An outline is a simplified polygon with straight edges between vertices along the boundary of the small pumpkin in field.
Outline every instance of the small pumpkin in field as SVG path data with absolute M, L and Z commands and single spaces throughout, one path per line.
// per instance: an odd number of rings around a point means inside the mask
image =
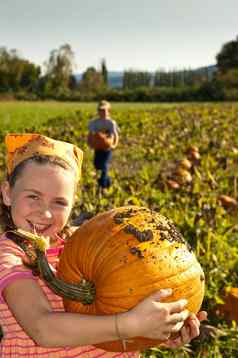
M 172 179 L 167 179 L 166 182 L 167 186 L 171 189 L 172 189 L 176 190 L 180 188 L 180 184 L 176 181 Z
M 238 207 L 238 203 L 237 200 L 229 196 L 225 195 L 220 195 L 218 198 L 218 200 L 224 208 L 229 209 L 234 209 Z
M 107 150 L 111 148 L 113 144 L 113 137 L 108 134 L 109 133 L 101 132 L 90 132 L 88 136 L 88 145 L 92 148 L 98 150 Z
M 200 157 L 199 148 L 197 146 L 193 145 L 191 146 L 187 149 L 187 155 L 189 159 L 193 162 L 199 161 Z
M 194 145 L 191 145 L 188 149 L 188 151 L 193 152 L 199 152 L 199 150 L 198 146 Z
M 191 173 L 187 170 L 186 170 L 181 167 L 177 167 L 174 174 L 175 174 L 176 177 L 178 182 L 181 184 L 187 184 L 191 183 L 193 179 Z
M 186 170 L 190 170 L 192 167 L 192 163 L 189 159 L 185 158 L 181 160 L 178 162 L 178 167 L 179 167 Z
M 229 320 L 235 320 L 238 324 L 238 288 L 236 287 L 228 287 L 230 288 L 226 288 L 225 294 L 223 300 L 224 298 L 224 304 L 219 306 L 219 311 L 223 313 Z
M 58 277 L 65 282 L 72 284 L 89 282 L 95 288 L 88 292 L 89 304 L 84 304 L 69 298 L 64 298 L 64 304 L 66 311 L 90 314 L 108 315 L 126 311 L 133 307 L 144 298 L 153 292 L 163 288 L 173 288 L 173 294 L 164 301 L 172 301 L 184 298 L 188 300 L 187 309 L 197 314 L 201 306 L 204 294 L 204 274 L 195 256 L 171 221 L 160 214 L 144 208 L 132 206 L 115 209 L 98 215 L 81 225 L 67 241 L 59 262 Z M 140 350 L 150 347 L 159 345 L 161 341 L 149 339 L 142 337 L 135 337 L 134 339 L 102 343 L 95 346 L 110 351 L 129 351 Z

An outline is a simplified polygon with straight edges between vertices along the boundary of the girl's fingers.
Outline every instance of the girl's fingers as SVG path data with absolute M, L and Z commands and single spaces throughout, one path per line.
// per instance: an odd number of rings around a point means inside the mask
M 179 328 L 180 333 L 178 337 L 174 339 L 168 339 L 164 344 L 165 347 L 174 349 L 182 346 L 185 344 L 189 343 L 190 341 L 198 336 L 200 332 L 199 330 L 200 324 L 200 322 L 207 319 L 207 313 L 204 311 L 202 311 L 197 314 L 197 317 L 195 314 L 191 314 L 188 318 L 183 326 Z M 176 332 L 178 327 L 179 327 L 179 323 L 177 323 L 172 329 L 172 331 Z M 177 316 L 173 317 L 174 319 L 179 318 L 178 314 Z
M 170 313 L 179 313 L 184 310 L 185 306 L 186 306 L 188 301 L 185 299 L 181 299 L 181 300 L 173 302 L 168 303 L 168 308 Z
M 188 318 L 190 314 L 188 310 L 185 310 L 179 313 L 176 313 L 172 314 L 169 320 L 169 323 L 176 324 L 176 323 L 185 321 L 187 318 L 188 320 Z
M 171 295 L 172 293 L 172 289 L 168 288 L 169 289 L 162 289 L 158 291 L 155 292 L 149 296 L 150 298 L 151 299 L 158 302 L 162 300 L 161 299 L 165 298 Z
M 189 329 L 191 338 L 192 339 L 198 336 L 200 332 L 199 327 L 200 327 L 200 323 L 198 320 L 198 323 L 195 319 L 191 319 L 187 321 L 185 327 Z
M 172 325 L 171 332 L 172 333 L 176 333 L 180 331 L 184 324 L 183 320 L 182 322 L 180 322 L 176 323 L 173 327 Z
M 186 324 L 190 324 L 191 323 L 197 325 L 199 328 L 200 326 L 200 321 L 196 316 L 195 314 L 191 314 L 187 320 L 186 319 Z
M 186 326 L 185 326 L 183 327 L 182 328 L 180 333 L 181 335 L 181 339 L 183 344 L 186 344 L 190 342 L 192 338 L 191 337 L 190 332 L 190 328 Z
M 207 320 L 207 312 L 205 311 L 201 311 L 197 314 L 197 318 L 200 320 L 198 321 L 201 321 Z

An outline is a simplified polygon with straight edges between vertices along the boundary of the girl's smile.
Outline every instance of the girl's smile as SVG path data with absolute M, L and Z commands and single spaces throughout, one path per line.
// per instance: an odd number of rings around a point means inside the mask
M 31 232 L 32 231 L 38 234 L 44 235 L 44 232 L 48 230 L 49 229 L 51 225 L 49 223 L 48 225 L 44 224 L 32 223 L 31 221 L 27 220 L 28 223 L 31 228 Z

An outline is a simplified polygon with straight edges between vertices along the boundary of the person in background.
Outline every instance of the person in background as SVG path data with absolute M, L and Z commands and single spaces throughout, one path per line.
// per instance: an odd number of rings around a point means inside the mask
M 100 172 L 100 177 L 98 178 L 99 192 L 104 193 L 106 189 L 110 187 L 111 183 L 111 179 L 108 173 L 109 168 L 109 164 L 112 158 L 112 150 L 116 148 L 119 140 L 118 129 L 117 123 L 112 119 L 110 118 L 111 104 L 107 101 L 103 100 L 99 102 L 97 109 L 98 111 L 98 118 L 90 120 L 88 127 L 89 132 L 88 139 L 89 146 L 94 150 L 94 166 L 96 170 Z
M 63 299 L 49 288 L 39 273 L 31 269 L 30 264 L 32 260 L 32 246 L 23 238 L 16 235 L 15 230 L 19 229 L 43 236 L 48 243 L 46 256 L 52 268 L 56 271 L 58 260 L 64 244 L 62 237 L 74 203 L 76 190 L 79 179 L 83 153 L 80 149 L 69 143 L 55 140 L 35 133 L 36 134 L 10 134 L 6 136 L 7 156 L 7 177 L 1 184 L 0 207 L 0 225 L 2 232 L 0 236 L 0 324 L 3 330 L 3 337 L 0 343 L 0 358 L 41 357 L 57 358 L 70 357 L 96 358 L 100 357 L 109 358 L 123 357 L 134 358 L 139 356 L 139 352 L 107 352 L 94 346 L 94 344 L 116 340 L 124 340 L 139 336 L 163 340 L 166 347 L 176 348 L 187 343 L 199 335 L 200 321 L 207 317 L 202 310 L 197 316 L 186 311 L 186 299 L 167 303 L 160 301 L 171 294 L 172 290 L 164 289 L 151 294 L 127 312 L 107 315 L 92 315 L 64 312 Z M 172 338 L 174 333 L 178 333 L 176 338 Z

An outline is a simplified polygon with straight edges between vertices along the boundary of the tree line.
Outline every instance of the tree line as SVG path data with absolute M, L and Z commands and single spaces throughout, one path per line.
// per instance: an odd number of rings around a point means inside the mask
M 209 100 L 238 99 L 238 35 L 235 40 L 225 43 L 216 57 L 216 70 L 212 75 L 205 66 L 201 71 L 188 69 L 167 71 L 161 68 L 153 74 L 147 71 L 125 70 L 123 74 L 122 88 L 111 88 L 108 81 L 108 72 L 105 58 L 101 62 L 100 69 L 88 67 L 79 82 L 74 73 L 75 67 L 75 56 L 70 44 L 65 44 L 51 51 L 48 59 L 45 63 L 45 70 L 43 74 L 41 67 L 21 57 L 17 50 L 0 47 L 0 93 L 12 95 L 17 98 L 32 99 L 53 98 L 61 100 L 97 100 L 101 97 L 117 101 L 150 101 Z

